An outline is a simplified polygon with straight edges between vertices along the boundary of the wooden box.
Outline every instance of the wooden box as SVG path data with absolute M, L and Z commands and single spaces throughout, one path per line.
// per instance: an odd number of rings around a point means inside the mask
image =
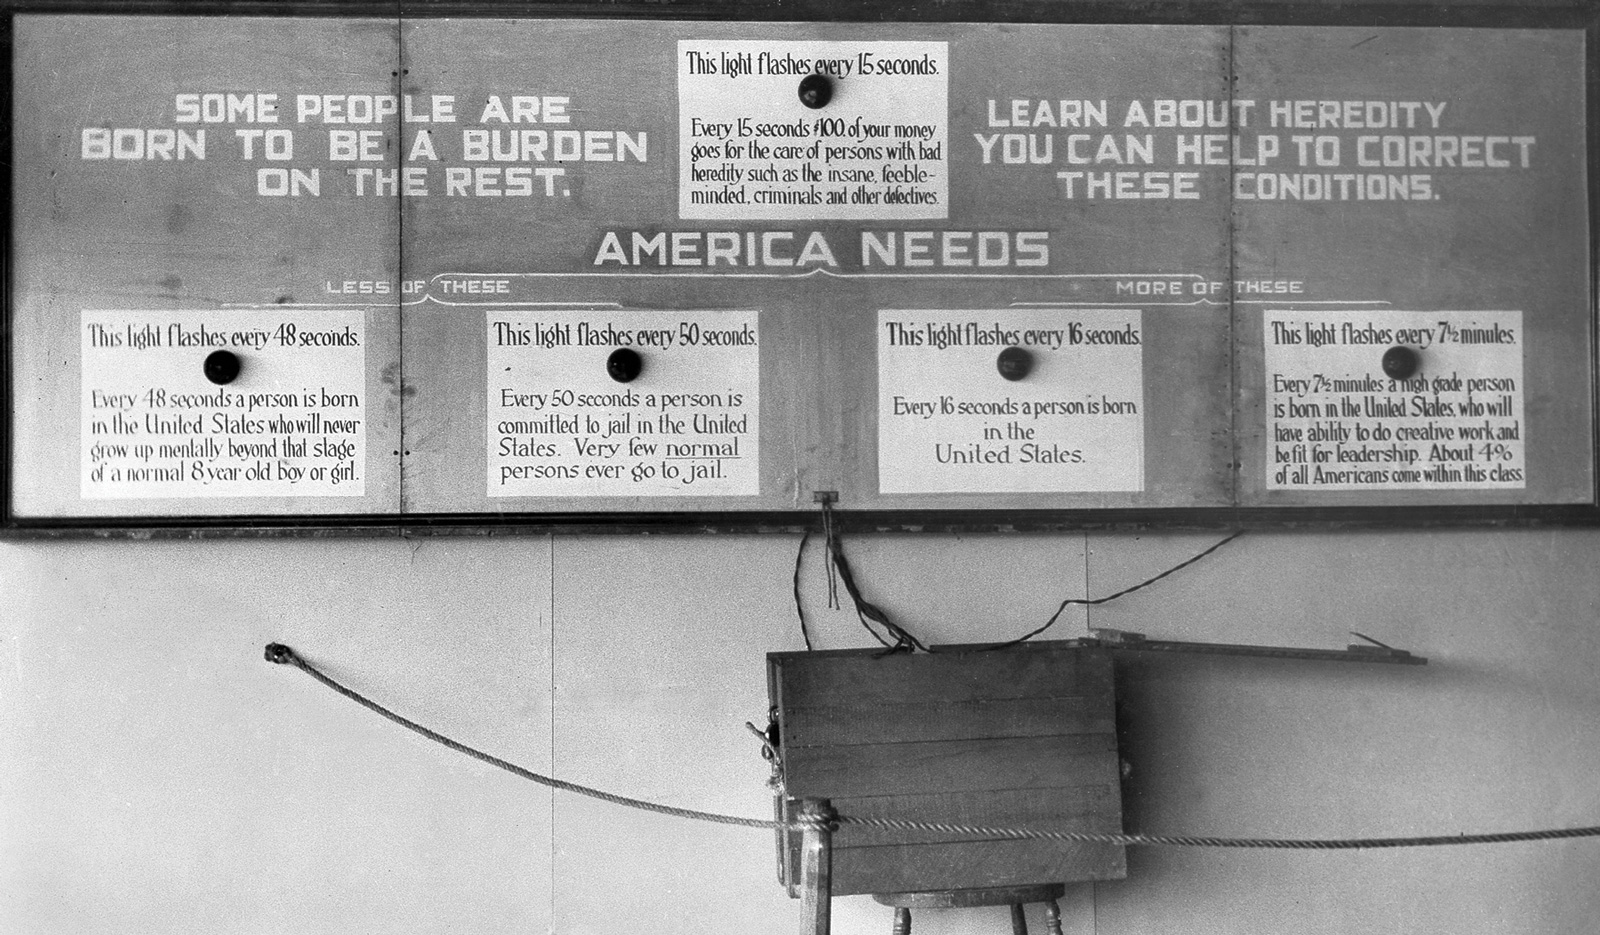
M 783 788 L 779 796 L 779 814 L 793 813 L 800 798 L 826 798 L 840 815 L 907 819 L 950 824 L 1111 833 L 1122 831 L 1111 653 L 1103 648 L 1041 642 L 991 652 L 980 646 L 935 647 L 934 654 L 883 654 L 878 650 L 773 653 L 768 656 L 769 692 L 780 726 Z M 1123 847 L 998 838 L 992 835 L 883 830 L 844 823 L 833 836 L 832 895 L 929 891 L 1122 878 L 1126 872 Z M 798 895 L 798 835 L 779 836 L 780 880 Z

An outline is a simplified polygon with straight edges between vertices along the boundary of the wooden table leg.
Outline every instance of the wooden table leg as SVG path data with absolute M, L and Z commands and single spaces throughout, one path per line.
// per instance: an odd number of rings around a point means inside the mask
M 801 850 L 802 935 L 829 935 L 831 923 L 831 824 L 836 815 L 827 799 L 802 799 L 797 817 L 804 825 Z
M 1010 905 L 1010 907 L 1013 935 L 1028 935 L 1028 931 L 1024 908 L 1023 904 L 1015 903 Z
M 1044 901 L 1044 906 L 1048 935 L 1062 935 L 1061 914 L 1057 901 L 1053 899 Z
M 897 907 L 895 910 L 894 923 L 892 931 L 892 935 L 911 935 L 911 918 L 910 909 L 905 907 Z

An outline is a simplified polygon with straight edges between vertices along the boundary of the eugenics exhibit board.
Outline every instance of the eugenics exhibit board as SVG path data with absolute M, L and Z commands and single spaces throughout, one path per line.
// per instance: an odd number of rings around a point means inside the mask
M 693 22 L 615 19 L 269 18 L 45 15 L 12 17 L 9 521 L 21 523 L 259 518 L 358 519 L 659 516 L 669 523 L 815 512 L 818 492 L 834 492 L 839 510 L 906 516 L 1316 508 L 1585 506 L 1595 503 L 1586 29 L 1425 26 Z

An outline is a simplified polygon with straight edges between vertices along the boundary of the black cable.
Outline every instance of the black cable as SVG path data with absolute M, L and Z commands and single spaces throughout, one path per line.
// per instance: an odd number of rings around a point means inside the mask
M 800 584 L 802 559 L 811 534 L 810 529 L 805 529 L 802 534 L 796 554 L 793 573 L 793 592 L 796 612 L 802 637 L 807 651 L 813 650 L 811 638 L 809 634 L 800 592 Z
M 886 612 L 865 598 L 844 555 L 841 539 L 833 522 L 831 504 L 824 502 L 823 507 L 828 538 L 827 545 L 832 563 L 854 606 L 862 626 L 882 644 L 888 653 L 919 650 L 931 653 L 929 648 L 908 631 L 893 622 Z M 875 622 L 884 628 L 892 638 L 892 643 L 873 629 L 868 620 Z
M 870 632 L 891 652 L 919 650 L 926 652 L 931 652 L 928 646 L 902 627 L 892 621 L 887 613 L 864 597 L 845 556 L 839 538 L 835 535 L 830 549 L 833 562 L 838 572 L 839 577 L 852 601 L 862 625 Z M 884 639 L 866 622 L 870 619 L 883 627 L 893 639 L 893 643 Z
M 988 647 L 989 651 L 1004 649 L 1026 642 L 1053 626 L 1068 606 L 1096 606 L 1104 604 L 1146 587 L 1197 562 L 1243 535 L 1246 531 L 1242 529 L 1231 534 L 1183 562 L 1141 582 L 1111 594 L 1097 598 L 1066 598 L 1043 625 L 1015 639 Z
M 826 560 L 844 586 L 863 628 L 889 652 L 912 651 L 934 652 L 929 647 L 903 627 L 895 623 L 884 610 L 865 598 L 844 553 L 841 538 L 837 533 L 830 503 L 823 502 Z M 1044 624 L 1014 639 L 987 647 L 986 651 L 1001 650 L 1027 642 L 1052 627 L 1068 606 L 1099 606 L 1140 590 L 1198 562 L 1244 534 L 1241 528 L 1186 560 L 1147 579 L 1108 595 L 1097 598 L 1065 598 Z M 803 533 L 796 556 L 793 578 L 793 589 L 796 612 L 807 651 L 813 648 L 801 600 L 800 577 L 802 558 L 810 536 L 810 529 Z M 873 627 L 872 622 L 882 626 L 892 639 L 887 639 Z

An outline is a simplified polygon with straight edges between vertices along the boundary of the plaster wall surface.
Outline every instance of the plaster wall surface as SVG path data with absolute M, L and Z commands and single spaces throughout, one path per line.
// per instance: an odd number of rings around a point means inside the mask
M 797 538 L 778 536 L 1 542 L 0 558 L 0 932 L 22 935 L 325 935 L 412 933 L 778 933 L 798 930 L 800 909 L 778 887 L 769 833 L 668 819 L 544 789 L 410 735 L 261 655 L 264 643 L 282 640 L 343 682 L 444 733 L 540 772 L 667 804 L 759 817 L 771 814 L 766 765 L 743 723 L 765 719 L 764 653 L 803 648 L 791 593 Z M 1250 533 L 1192 567 L 1109 605 L 1065 612 L 1049 636 L 1083 636 L 1089 623 L 1172 639 L 1339 648 L 1354 629 L 1430 658 L 1427 668 L 1191 657 L 1140 658 L 1120 670 L 1127 830 L 1155 833 L 1329 837 L 1460 833 L 1600 824 L 1599 532 L 1585 529 Z M 1063 905 L 1069 934 L 1588 933 L 1600 915 L 1600 839 L 1548 843 L 1350 852 L 1130 849 L 1127 880 L 1071 887 Z M 1063 598 L 1106 595 L 1183 561 L 1218 537 L 1216 535 L 856 536 L 845 543 L 867 595 L 928 643 L 997 640 L 1041 624 Z M 802 602 L 818 649 L 873 645 L 851 612 L 831 608 L 815 539 L 800 570 Z M 920 913 L 918 935 L 1006 931 L 1002 910 Z M 887 932 L 890 910 L 854 896 L 834 903 L 836 933 Z

